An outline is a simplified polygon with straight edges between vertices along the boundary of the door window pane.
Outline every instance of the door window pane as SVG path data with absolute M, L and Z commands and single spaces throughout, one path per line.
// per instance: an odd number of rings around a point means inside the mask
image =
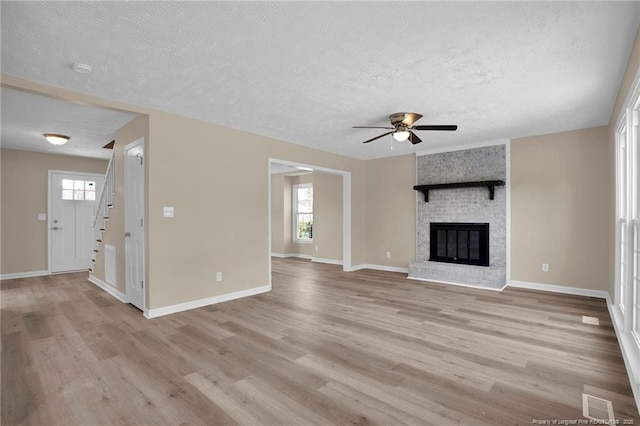
M 96 181 L 82 180 L 62 179 L 62 200 L 72 200 L 83 201 L 85 200 L 92 201 L 96 200 Z

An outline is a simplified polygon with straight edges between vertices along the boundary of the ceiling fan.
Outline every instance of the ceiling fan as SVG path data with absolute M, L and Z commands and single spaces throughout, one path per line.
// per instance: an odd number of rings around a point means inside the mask
M 395 140 L 400 141 L 408 140 L 413 144 L 417 144 L 423 141 L 413 132 L 416 131 L 453 131 L 457 130 L 458 125 L 412 125 L 423 116 L 421 114 L 402 112 L 390 115 L 390 119 L 392 127 L 364 126 L 355 126 L 352 128 L 365 128 L 388 129 L 392 131 L 390 131 L 363 142 L 364 143 L 368 143 L 383 137 L 387 135 L 391 134 Z

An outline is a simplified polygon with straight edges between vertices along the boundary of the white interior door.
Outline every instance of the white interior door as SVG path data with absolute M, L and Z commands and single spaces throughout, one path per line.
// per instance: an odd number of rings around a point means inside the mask
M 145 192 L 144 169 L 144 140 L 142 139 L 125 146 L 125 251 L 126 291 L 129 302 L 140 309 L 144 311 L 145 307 L 144 246 L 144 219 L 145 207 L 144 196 Z
M 99 196 L 105 177 L 101 175 L 67 172 L 49 171 L 49 248 L 50 270 L 53 273 L 83 270 L 90 267 L 93 245 L 93 223 Z

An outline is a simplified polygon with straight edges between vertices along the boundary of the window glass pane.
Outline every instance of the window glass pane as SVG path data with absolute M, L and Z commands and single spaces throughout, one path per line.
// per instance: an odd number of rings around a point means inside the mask
M 312 225 L 313 223 L 311 214 L 298 214 L 298 228 L 297 237 L 300 239 L 312 239 Z
M 311 200 L 312 198 L 312 189 L 313 188 L 309 187 L 298 188 L 298 199 L 301 200 Z
M 63 190 L 68 189 L 73 189 L 73 180 L 69 179 L 62 179 L 62 188 Z
M 84 191 L 82 190 L 78 190 L 74 191 L 74 200 L 84 200 Z
M 92 201 L 96 199 L 96 195 L 95 191 L 86 191 L 85 194 L 85 200 L 89 200 Z
M 619 201 L 620 217 L 627 218 L 627 181 L 628 177 L 627 172 L 627 159 L 626 138 L 626 132 L 620 133 L 620 146 L 618 154 L 619 185 L 618 187 L 619 193 Z
M 84 190 L 84 185 L 85 187 L 84 180 L 74 180 L 74 189 L 77 190 Z
M 308 200 L 298 200 L 298 212 L 301 212 L 308 213 L 312 212 L 312 201 Z
M 96 190 L 95 185 L 95 181 L 85 181 L 85 185 L 84 189 L 87 191 L 94 191 Z
M 63 190 L 62 193 L 62 199 L 65 200 L 73 200 L 73 190 L 69 190 Z
M 620 220 L 620 253 L 619 272 L 620 280 L 619 284 L 620 304 L 624 313 L 626 301 L 626 261 L 625 263 L 626 255 L 626 244 L 625 240 L 626 224 L 624 220 Z

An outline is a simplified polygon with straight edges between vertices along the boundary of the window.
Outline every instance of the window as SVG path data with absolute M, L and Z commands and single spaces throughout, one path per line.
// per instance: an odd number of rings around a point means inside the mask
M 292 211 L 293 233 L 293 241 L 302 242 L 311 242 L 313 237 L 313 184 L 297 184 L 292 186 L 292 198 L 293 202 Z
M 96 200 L 96 185 L 95 181 L 91 181 L 67 179 L 62 179 L 62 200 L 83 200 L 92 201 Z
M 640 166 L 640 145 L 638 128 L 640 105 L 640 92 L 638 92 L 634 101 L 621 119 L 616 132 L 616 167 L 617 171 L 616 182 L 616 301 L 622 319 L 623 331 L 631 334 L 640 348 L 640 193 L 640 185 L 638 181 Z

